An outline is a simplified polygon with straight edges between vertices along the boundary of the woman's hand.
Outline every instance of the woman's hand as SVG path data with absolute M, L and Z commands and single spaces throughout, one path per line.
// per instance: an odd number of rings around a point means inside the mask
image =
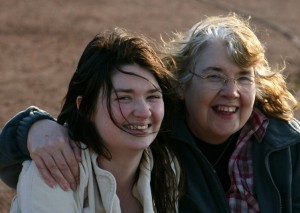
M 45 181 L 50 187 L 54 187 L 58 183 L 65 192 L 69 189 L 75 190 L 79 181 L 79 163 L 81 159 L 80 154 L 80 149 L 76 146 L 75 142 L 70 140 L 68 136 L 67 129 L 54 121 L 44 119 L 46 120 L 40 120 L 33 124 L 29 131 L 28 138 L 28 147 L 31 157 L 36 164 L 42 176 Z

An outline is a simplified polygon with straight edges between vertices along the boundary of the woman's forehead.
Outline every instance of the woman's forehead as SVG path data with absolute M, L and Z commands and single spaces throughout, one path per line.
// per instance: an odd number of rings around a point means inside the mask
M 218 41 L 214 43 L 211 42 L 204 48 L 200 51 L 194 59 L 193 66 L 194 71 L 198 73 L 198 72 L 202 73 L 203 72 L 216 70 L 222 72 L 229 74 L 251 74 L 255 73 L 253 67 L 245 68 L 240 67 L 234 60 L 227 50 L 227 44 L 221 41 Z
M 112 77 L 112 82 L 114 86 L 115 87 L 122 86 L 129 86 L 133 87 L 138 85 L 137 84 L 140 86 L 144 85 L 144 87 L 147 87 L 147 84 L 154 85 L 152 86 L 159 87 L 159 85 L 154 74 L 147 69 L 135 64 L 133 65 L 126 65 L 122 66 L 117 70 L 116 71 Z

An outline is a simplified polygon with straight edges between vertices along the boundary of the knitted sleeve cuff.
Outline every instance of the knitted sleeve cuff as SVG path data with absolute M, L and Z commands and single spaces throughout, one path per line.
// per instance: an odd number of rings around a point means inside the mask
M 17 132 L 17 140 L 19 147 L 22 152 L 23 153 L 29 156 L 30 155 L 29 152 L 27 145 L 27 139 L 30 127 L 36 122 L 43 119 L 55 120 L 52 115 L 45 111 L 40 109 L 39 108 L 34 106 L 30 106 L 22 113 L 24 113 L 24 117 L 21 118 L 18 125 Z

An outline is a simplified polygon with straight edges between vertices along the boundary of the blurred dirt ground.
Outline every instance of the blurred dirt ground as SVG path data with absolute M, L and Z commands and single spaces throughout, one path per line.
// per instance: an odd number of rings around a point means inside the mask
M 300 12 L 300 4 L 298 0 L 266 0 L 262 1 L 254 0 L 250 1 L 232 0 L 225 1 L 203 0 L 150 0 L 88 0 L 84 1 L 74 0 L 53 0 L 49 1 L 43 0 L 0 0 L 0 87 L 0 129 L 4 126 L 5 122 L 16 113 L 30 105 L 36 105 L 56 116 L 60 108 L 61 101 L 66 90 L 67 85 L 85 45 L 94 35 L 103 30 L 118 27 L 125 28 L 132 32 L 142 33 L 159 41 L 161 36 L 166 39 L 173 31 L 183 31 L 189 28 L 205 16 L 218 15 L 225 15 L 232 11 L 244 16 L 252 16 L 250 23 L 254 26 L 260 38 L 264 41 L 267 48 L 267 55 L 272 66 L 281 65 L 284 59 L 287 65 L 289 87 L 300 97 Z M 7 213 L 14 191 L 0 182 L 0 212 Z M 295 117 L 300 118 L 299 111 Z

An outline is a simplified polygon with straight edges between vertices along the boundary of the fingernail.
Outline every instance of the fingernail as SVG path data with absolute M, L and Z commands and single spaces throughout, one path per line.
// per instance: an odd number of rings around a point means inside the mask
M 70 187 L 70 185 L 65 183 L 64 185 L 63 183 L 63 190 L 65 191 L 69 191 Z
M 76 184 L 71 184 L 71 188 L 74 192 L 76 189 Z
M 55 188 L 56 184 L 54 183 L 49 183 L 49 185 L 51 188 Z

